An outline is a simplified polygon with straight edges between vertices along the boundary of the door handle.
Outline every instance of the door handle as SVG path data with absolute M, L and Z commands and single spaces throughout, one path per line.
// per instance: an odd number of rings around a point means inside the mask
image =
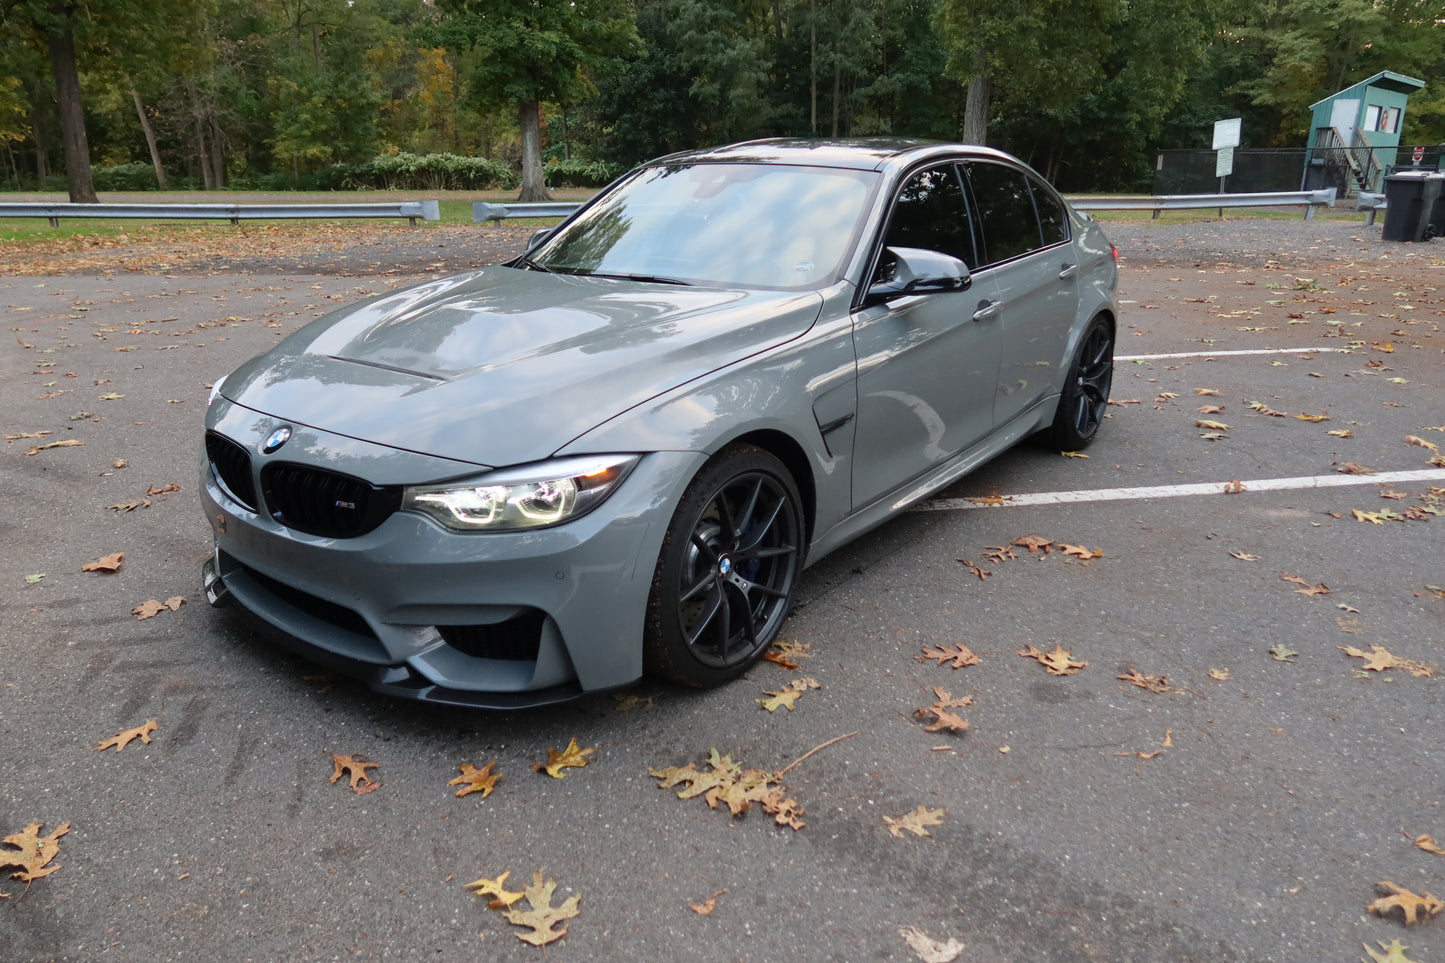
M 985 300 L 981 301 L 972 316 L 972 320 L 976 322 L 980 322 L 993 319 L 1000 313 L 1001 303 L 999 300 Z
M 1076 276 L 1078 272 L 1078 266 L 1075 264 L 1064 264 L 1061 269 L 1058 276 L 1060 280 L 1069 280 Z

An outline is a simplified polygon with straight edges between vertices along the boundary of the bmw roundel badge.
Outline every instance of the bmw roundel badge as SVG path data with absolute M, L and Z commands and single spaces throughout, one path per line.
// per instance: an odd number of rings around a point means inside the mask
M 283 446 L 292 436 L 292 429 L 288 426 L 282 426 L 271 433 L 266 439 L 261 447 L 261 453 L 266 454 L 271 454 Z

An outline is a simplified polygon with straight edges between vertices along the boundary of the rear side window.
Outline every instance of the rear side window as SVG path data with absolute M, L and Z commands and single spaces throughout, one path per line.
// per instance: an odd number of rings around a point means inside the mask
M 994 263 L 1020 256 L 1045 245 L 1028 176 L 1025 172 L 998 164 L 975 161 L 967 166 L 975 205 L 975 212 L 981 227 L 985 263 Z M 1055 234 L 1062 229 L 1060 225 L 1054 229 Z M 1062 210 L 1056 215 L 1062 218 Z M 1056 243 L 1052 237 L 1048 243 Z
M 1063 206 L 1053 193 L 1036 180 L 1030 179 L 1030 186 L 1041 226 L 1042 240 L 1046 247 L 1069 240 L 1068 222 Z

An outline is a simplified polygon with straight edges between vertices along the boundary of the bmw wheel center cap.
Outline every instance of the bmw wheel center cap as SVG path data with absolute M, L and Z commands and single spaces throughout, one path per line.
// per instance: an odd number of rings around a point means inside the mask
M 291 438 L 293 433 L 290 426 L 282 426 L 271 433 L 264 442 L 261 448 L 262 454 L 271 454 L 280 448 Z

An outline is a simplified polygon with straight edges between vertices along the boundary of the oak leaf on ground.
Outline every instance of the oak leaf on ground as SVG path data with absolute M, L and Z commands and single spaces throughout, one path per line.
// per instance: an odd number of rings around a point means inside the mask
M 381 784 L 371 778 L 366 770 L 379 768 L 379 764 L 367 761 L 361 755 L 332 755 L 334 770 L 328 782 L 335 784 L 345 773 L 349 778 L 349 788 L 358 795 L 370 793 L 380 788 Z
M 130 613 L 135 615 L 137 620 L 143 620 L 151 618 L 163 611 L 177 611 L 185 602 L 185 598 L 178 596 L 173 596 L 162 602 L 152 599 L 133 608 Z
M 1445 908 L 1445 903 L 1430 893 L 1417 894 L 1392 882 L 1382 881 L 1375 884 L 1376 891 L 1384 894 L 1367 905 L 1367 911 L 1383 917 L 1388 916 L 1396 909 L 1400 910 L 1407 925 L 1412 925 L 1423 919 L 1437 915 Z
M 526 911 L 512 909 L 504 911 L 505 918 L 514 925 L 529 928 L 531 932 L 514 934 L 522 941 L 537 946 L 546 945 L 564 937 L 567 933 L 567 921 L 579 915 L 578 905 L 581 895 L 573 895 L 556 907 L 551 906 L 551 900 L 556 887 L 555 879 L 549 879 L 543 884 L 542 875 L 538 870 L 532 883 L 524 887 L 524 894 L 531 909 Z M 560 923 L 561 929 L 555 928 Z
M 942 825 L 946 809 L 942 807 L 931 811 L 921 802 L 916 809 L 899 817 L 882 816 L 892 835 L 901 838 L 904 830 L 920 837 L 932 837 L 926 827 Z
M 1331 594 L 1331 590 L 1322 583 L 1311 583 L 1299 576 L 1281 572 L 1281 580 L 1305 586 L 1305 588 L 1293 590 L 1298 594 L 1303 594 L 1309 596 L 1324 595 Z
M 820 684 L 814 679 L 807 677 L 794 680 L 782 689 L 776 692 L 765 692 L 766 698 L 754 700 L 770 713 L 781 707 L 793 711 L 797 700 L 806 690 L 820 688 Z
M 981 658 L 962 643 L 955 643 L 952 648 L 941 645 L 931 647 L 924 646 L 921 654 L 914 657 L 917 662 L 935 661 L 939 666 L 950 665 L 955 669 L 979 664 Z
M 750 810 L 753 803 L 757 803 L 780 824 L 797 830 L 804 827 L 801 817 L 805 812 L 795 799 L 787 797 L 778 773 L 756 769 L 745 770 L 728 755 L 720 755 L 714 747 L 709 754 L 710 770 L 699 770 L 691 762 L 685 766 L 649 770 L 650 774 L 659 780 L 659 789 L 684 785 L 677 793 L 678 798 L 686 799 L 700 796 L 715 810 L 720 803 L 726 805 L 734 817 L 742 816 Z
M 688 905 L 693 911 L 700 915 L 709 916 L 713 913 L 716 907 L 718 897 L 729 891 L 725 888 L 716 892 L 704 901 L 700 903 L 689 902 Z
M 1165 675 L 1147 675 L 1142 673 L 1135 667 L 1131 666 L 1128 673 L 1117 677 L 1118 679 L 1157 694 L 1172 691 L 1172 687 L 1168 684 Z
M 792 641 L 782 641 L 773 643 L 763 654 L 763 659 L 774 663 L 788 671 L 796 671 L 799 667 L 796 658 L 810 658 L 813 654 L 810 650 L 811 644 Z
M 1414 677 L 1430 677 L 1438 674 L 1438 670 L 1429 664 L 1415 660 L 1399 658 L 1388 651 L 1383 645 L 1371 644 L 1369 653 L 1351 646 L 1338 646 L 1347 656 L 1364 659 L 1366 663 L 1361 667 L 1362 671 L 1382 672 L 1391 668 L 1405 668 Z
M 957 960 L 966 948 L 964 944 L 950 937 L 945 943 L 935 940 L 915 926 L 899 929 L 900 934 L 922 963 L 952 963 Z
M 506 890 L 504 884 L 511 871 L 505 871 L 495 880 L 483 878 L 464 885 L 476 895 L 492 897 L 487 905 L 493 909 L 504 909 L 524 897 L 525 892 L 511 892 Z
M 1082 668 L 1088 666 L 1087 662 L 1073 660 L 1071 650 L 1065 650 L 1061 644 L 1056 645 L 1055 650 L 1046 653 L 1029 643 L 1024 650 L 1017 652 L 1019 656 L 1036 660 L 1051 674 L 1058 675 L 1068 675 L 1077 674 Z
M 561 779 L 566 775 L 562 770 L 568 767 L 580 768 L 586 766 L 589 761 L 586 757 L 598 751 L 595 747 L 580 748 L 574 736 L 565 749 L 559 752 L 553 747 L 548 747 L 548 758 L 546 763 L 533 764 L 532 769 L 537 772 L 543 772 L 554 778 Z
M 1370 948 L 1367 944 L 1362 944 L 1373 963 L 1418 963 L 1404 955 L 1410 948 L 1404 945 L 1397 939 L 1393 939 L 1388 946 L 1382 941 L 1376 941 L 1383 953 Z M 1370 963 L 1370 960 L 1362 960 L 1362 963 Z
M 949 692 L 940 687 L 934 687 L 934 692 L 936 699 L 933 705 L 920 708 L 914 711 L 914 717 L 922 721 L 932 716 L 933 722 L 923 728 L 928 732 L 946 731 L 961 732 L 970 728 L 970 724 L 950 710 L 971 705 L 973 700 L 970 696 L 953 697 Z
M 1063 555 L 1075 557 L 1085 560 L 1090 560 L 1103 557 L 1102 550 L 1094 549 L 1092 550 L 1082 545 L 1072 545 L 1065 543 L 1058 543 Z
M 68 821 L 55 828 L 48 836 L 40 837 L 41 823 L 30 823 L 19 833 L 7 835 L 3 839 L 3 843 L 15 849 L 0 849 L 0 867 L 13 870 L 10 877 L 29 883 L 55 872 L 63 867 L 49 864 L 59 853 L 58 839 L 70 831 L 71 825 Z
M 1413 841 L 1416 847 L 1426 852 L 1441 856 L 1445 856 L 1445 849 L 1440 846 L 1430 834 L 1421 834 Z
M 91 572 L 96 571 L 106 573 L 118 572 L 123 562 L 123 553 L 119 552 L 100 557 L 97 561 L 83 564 L 82 572 Z
M 460 775 L 450 780 L 447 785 L 462 785 L 455 795 L 461 797 L 480 790 L 485 798 L 490 795 L 502 773 L 492 771 L 498 760 L 494 759 L 486 764 L 481 770 L 468 763 L 459 764 Z
M 1268 650 L 1275 661 L 1284 662 L 1290 662 L 1300 654 L 1296 651 L 1292 650 L 1280 643 Z
M 102 741 L 92 748 L 96 750 L 102 750 L 113 747 L 118 753 L 134 739 L 139 738 L 142 743 L 148 744 L 152 742 L 150 734 L 158 729 L 158 720 L 150 719 L 144 724 L 121 732 L 114 736 Z
M 1036 536 L 1029 535 L 1014 539 L 1011 544 L 1026 548 L 1031 555 L 1041 552 L 1045 556 L 1052 551 L 1052 540 Z

